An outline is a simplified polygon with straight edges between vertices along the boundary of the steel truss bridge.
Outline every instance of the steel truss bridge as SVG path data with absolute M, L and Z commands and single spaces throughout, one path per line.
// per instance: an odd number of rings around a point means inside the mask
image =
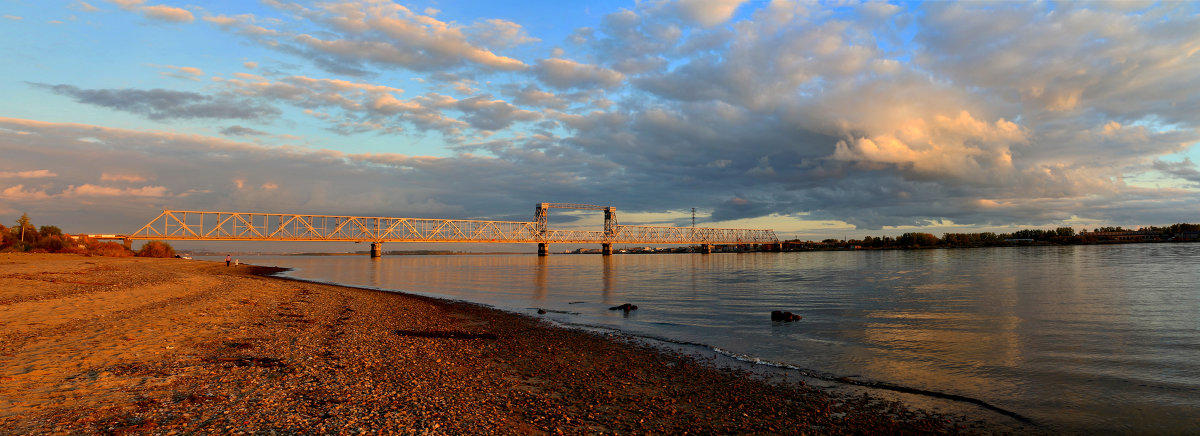
M 611 255 L 613 243 L 644 244 L 698 244 L 708 253 L 713 245 L 778 244 L 778 239 L 772 230 L 617 225 L 615 208 L 591 205 L 558 203 L 538 203 L 535 209 L 535 221 L 528 222 L 320 215 L 166 210 L 136 231 L 127 235 L 90 235 L 100 239 L 122 239 L 128 247 L 133 240 L 233 241 L 303 241 L 372 242 L 372 256 L 379 257 L 383 242 L 490 243 L 539 243 L 539 254 L 547 255 L 549 243 L 597 243 L 602 245 L 602 253 Z M 573 230 L 557 230 L 548 228 L 549 212 L 551 208 L 594 210 L 604 210 L 605 224 L 603 231 Z

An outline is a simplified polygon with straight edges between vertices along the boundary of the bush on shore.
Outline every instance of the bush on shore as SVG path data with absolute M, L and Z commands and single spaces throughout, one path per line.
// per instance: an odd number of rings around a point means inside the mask
M 87 254 L 95 256 L 116 257 L 129 257 L 135 254 L 130 250 L 125 248 L 122 244 L 114 242 L 97 242 L 93 245 L 88 245 Z
M 161 241 L 149 241 L 135 254 L 139 257 L 172 258 L 177 255 L 168 243 Z

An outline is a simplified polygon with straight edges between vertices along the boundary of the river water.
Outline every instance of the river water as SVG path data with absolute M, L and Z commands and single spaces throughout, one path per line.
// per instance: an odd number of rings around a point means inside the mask
M 1039 428 L 1070 433 L 1195 433 L 1200 425 L 1200 244 L 1137 244 L 1108 246 L 1027 247 L 941 250 L 723 254 L 591 255 L 488 255 L 394 256 L 372 259 L 362 256 L 289 256 L 245 258 L 243 262 L 294 268 L 290 277 L 399 291 L 476 302 L 531 315 L 541 307 L 558 323 L 617 329 L 634 335 L 700 344 L 736 358 L 791 367 L 828 380 L 845 377 L 974 399 L 1031 419 Z M 771 322 L 771 310 L 787 310 L 804 316 L 800 322 Z M 624 302 L 640 307 L 628 314 L 608 309 Z

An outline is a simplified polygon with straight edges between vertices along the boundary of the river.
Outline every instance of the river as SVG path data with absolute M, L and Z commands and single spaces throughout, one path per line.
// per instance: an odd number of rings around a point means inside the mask
M 1200 244 L 1132 244 L 1126 245 L 788 253 L 599 255 L 457 255 L 435 256 L 286 256 L 242 258 L 243 262 L 292 268 L 291 277 L 470 301 L 536 316 L 537 308 L 548 310 L 544 316 L 563 324 L 615 329 L 634 335 L 702 345 L 731 357 L 785 367 L 826 380 L 842 378 L 926 391 L 981 402 L 1029 419 L 1047 430 L 1074 433 L 1192 433 L 1200 424 Z M 786 310 L 803 316 L 803 320 L 787 323 L 770 321 L 772 310 Z M 628 313 L 608 309 L 623 303 L 634 303 L 639 309 Z

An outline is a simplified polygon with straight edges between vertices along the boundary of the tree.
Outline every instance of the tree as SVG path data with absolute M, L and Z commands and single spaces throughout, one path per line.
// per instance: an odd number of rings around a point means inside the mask
M 2 249 L 12 245 L 16 240 L 12 233 L 8 228 L 1 224 L 0 225 L 0 249 Z
M 937 246 L 941 241 L 935 236 L 928 233 L 911 232 L 909 233 L 905 233 L 895 240 L 900 245 L 906 247 L 930 247 Z
M 17 228 L 13 230 L 15 234 L 19 234 L 19 238 L 21 242 L 27 242 L 27 234 L 36 235 L 36 230 L 33 226 L 30 219 L 26 213 L 24 213 L 17 221 Z
M 40 226 L 38 232 L 40 237 L 44 238 L 53 236 L 57 236 L 61 237 L 63 234 L 62 230 L 56 226 Z

